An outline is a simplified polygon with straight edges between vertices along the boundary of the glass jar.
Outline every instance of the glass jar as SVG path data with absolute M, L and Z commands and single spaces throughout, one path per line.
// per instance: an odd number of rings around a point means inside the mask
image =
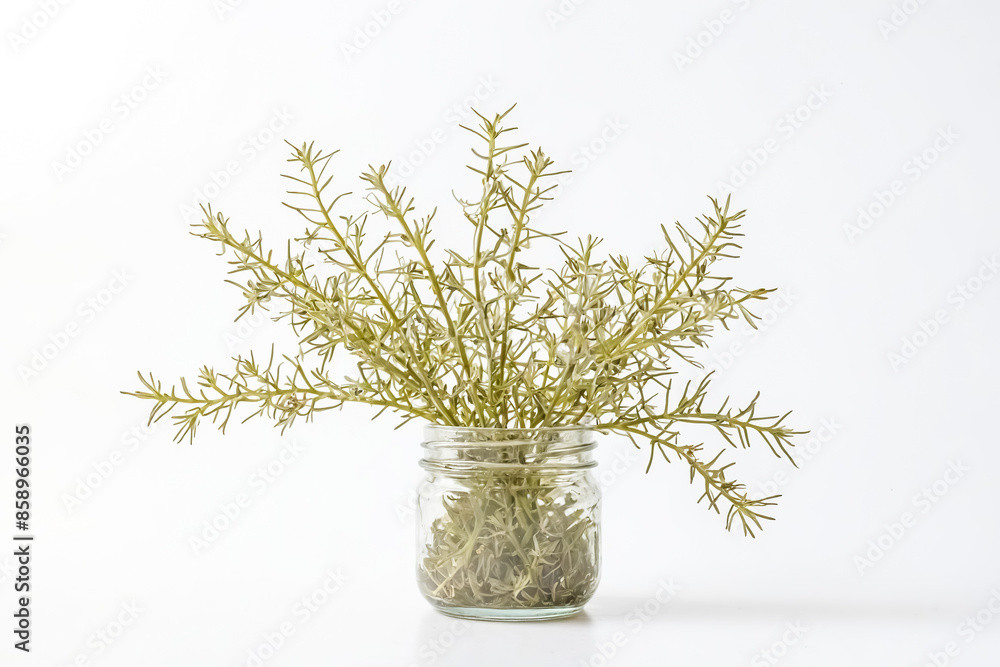
M 428 473 L 418 489 L 418 581 L 422 593 L 440 612 L 457 617 L 496 620 L 539 620 L 569 616 L 579 611 L 592 596 L 598 583 L 600 560 L 599 530 L 600 490 L 592 469 L 596 464 L 591 454 L 596 444 L 593 430 L 586 427 L 518 429 L 431 426 L 425 428 L 424 456 L 420 464 Z

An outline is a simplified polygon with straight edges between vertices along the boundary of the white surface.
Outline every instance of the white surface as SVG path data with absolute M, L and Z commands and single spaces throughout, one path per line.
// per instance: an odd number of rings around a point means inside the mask
M 1 10 L 0 281 L 7 287 L 0 343 L 4 432 L 25 421 L 35 428 L 35 652 L 15 655 L 5 626 L 0 664 L 238 665 L 286 620 L 295 632 L 265 665 L 601 665 L 601 648 L 622 631 L 625 641 L 608 664 L 765 665 L 769 646 L 783 665 L 923 665 L 955 641 L 949 665 L 995 665 L 1000 646 L 1000 618 L 987 607 L 1000 584 L 996 499 L 997 311 L 1000 281 L 991 275 L 970 300 L 955 292 L 1000 251 L 995 205 L 1000 5 L 984 1 L 924 2 L 899 30 L 883 36 L 878 22 L 892 18 L 893 2 L 585 2 L 552 27 L 553 2 L 468 3 L 403 0 L 388 25 L 349 61 L 341 47 L 388 3 L 245 2 L 220 17 L 212 1 L 66 3 L 16 52 L 10 39 L 45 3 L 9 0 Z M 608 236 L 608 250 L 640 254 L 659 241 L 658 224 L 691 220 L 746 157 L 772 151 L 733 199 L 748 210 L 744 258 L 727 266 L 740 285 L 784 289 L 762 334 L 721 336 L 712 351 L 724 362 L 716 390 L 745 400 L 760 388 L 764 408 L 795 409 L 794 422 L 816 436 L 796 471 L 759 450 L 738 456 L 742 479 L 755 488 L 769 481 L 784 495 L 774 521 L 756 541 L 723 531 L 720 519 L 697 505 L 683 468 L 659 464 L 644 478 L 644 457 L 636 454 L 606 489 L 603 582 L 585 617 L 555 624 L 454 626 L 423 603 L 414 587 L 410 498 L 417 479 L 419 429 L 369 421 L 364 408 L 330 414 L 289 434 L 304 448 L 271 484 L 252 476 L 282 451 L 280 436 L 265 423 L 237 427 L 224 437 L 205 427 L 194 447 L 171 444 L 167 425 L 135 438 L 149 407 L 117 393 L 135 387 L 138 368 L 169 380 L 250 349 L 264 350 L 284 333 L 261 325 L 244 338 L 231 320 L 240 301 L 213 249 L 187 235 L 182 209 L 232 160 L 240 170 L 214 199 L 239 227 L 262 228 L 272 245 L 301 227 L 280 204 L 285 148 L 277 138 L 256 148 L 246 139 L 272 125 L 282 138 L 344 149 L 334 164 L 346 189 L 368 162 L 402 161 L 430 137 L 435 149 L 406 181 L 420 201 L 449 213 L 450 189 L 466 183 L 467 138 L 455 126 L 463 100 L 474 96 L 488 114 L 515 102 L 520 135 L 577 172 L 547 216 L 546 225 Z M 209 548 L 196 554 L 188 541 L 242 492 L 253 501 Z M 73 322 L 80 330 L 37 376 L 22 381 L 17 368 Z M 292 605 L 322 584 L 329 568 L 348 579 L 304 624 Z M 912 359 L 895 370 L 888 357 L 940 310 L 946 319 Z M 112 131 L 60 181 L 53 166 L 107 118 Z M 729 22 L 693 62 L 679 69 L 675 55 L 724 11 Z M 118 449 L 121 464 L 72 512 L 64 500 Z M 896 202 L 858 237 L 844 230 L 897 179 Z M 661 579 L 671 579 L 681 590 L 639 627 L 631 610 L 654 599 Z M 143 610 L 109 647 L 94 637 L 133 602 Z M 925 171 L 908 162 L 949 130 L 957 136 Z M 123 269 L 128 285 L 91 317 L 87 306 Z M 0 616 L 13 611 L 9 555 L 3 564 Z M 879 538 L 891 548 L 861 573 L 856 562 Z M 607 472 L 628 446 L 610 438 L 600 452 Z M 148 67 L 163 74 L 147 78 L 132 109 L 119 98 L 144 81 Z M 782 650 L 788 622 L 806 626 L 805 635 Z M 603 134 L 610 141 L 592 161 L 580 150 Z M 0 465 L 0 497 L 9 497 L 11 465 Z M 912 519 L 898 539 L 884 533 L 908 513 Z M 981 631 L 960 624 L 984 608 Z M 453 220 L 438 227 L 447 240 L 461 225 Z M 918 496 L 938 483 L 933 503 Z

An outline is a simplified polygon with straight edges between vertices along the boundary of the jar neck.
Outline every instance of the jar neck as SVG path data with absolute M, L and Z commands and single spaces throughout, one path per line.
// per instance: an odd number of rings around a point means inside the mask
M 420 462 L 422 467 L 431 472 L 453 475 L 487 472 L 530 473 L 584 471 L 597 465 L 591 453 L 596 446 L 595 432 L 587 427 L 520 429 L 457 427 L 430 425 L 425 428 L 424 455 Z

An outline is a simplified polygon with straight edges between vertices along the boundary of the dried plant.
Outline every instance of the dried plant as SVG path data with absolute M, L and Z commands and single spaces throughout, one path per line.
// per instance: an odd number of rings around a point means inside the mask
M 555 460 L 579 465 L 584 459 L 579 453 L 580 443 L 593 443 L 591 433 L 560 429 L 526 431 L 506 430 L 493 432 L 461 432 L 460 468 L 437 462 L 445 470 L 435 469 L 421 487 L 418 500 L 421 514 L 418 578 L 422 594 L 441 608 L 531 609 L 557 607 L 580 608 L 593 595 L 599 579 L 600 545 L 597 516 L 599 493 L 595 485 L 584 482 L 582 473 L 560 468 Z
M 240 315 L 281 304 L 273 319 L 287 319 L 300 341 L 298 352 L 262 362 L 253 355 L 237 357 L 229 374 L 202 367 L 195 387 L 184 380 L 168 390 L 152 376 L 140 376 L 143 388 L 129 394 L 154 401 L 151 421 L 173 412 L 179 439 L 193 438 L 203 418 L 224 429 L 237 409 L 250 408 L 249 418 L 265 415 L 283 428 L 350 401 L 364 403 L 403 417 L 448 425 L 531 428 L 583 424 L 624 435 L 649 450 L 649 458 L 680 459 L 703 488 L 701 500 L 752 537 L 774 497 L 752 498 L 728 475 L 731 464 L 682 439 L 681 427 L 703 424 L 731 446 L 748 447 L 757 438 L 776 455 L 788 457 L 793 431 L 782 416 L 759 416 L 756 396 L 742 408 L 709 401 L 710 375 L 682 386 L 672 380 L 677 362 L 696 364 L 690 350 L 704 346 L 715 325 L 739 318 L 755 325 L 748 306 L 772 290 L 732 288 L 729 277 L 712 274 L 719 260 L 735 257 L 742 213 L 711 199 L 712 211 L 690 226 L 663 227 L 665 249 L 634 265 L 625 256 L 599 257 L 599 239 L 590 236 L 571 242 L 532 223 L 555 186 L 552 160 L 540 149 L 520 153 L 527 145 L 506 143 L 510 129 L 502 124 L 510 110 L 466 129 L 482 141 L 470 168 L 481 177 L 481 189 L 473 198 L 457 200 L 472 237 L 467 249 L 436 250 L 430 231 L 437 209 L 419 215 L 406 189 L 387 185 L 388 164 L 362 173 L 371 210 L 357 215 L 340 213 L 341 195 L 329 196 L 331 157 L 310 144 L 292 147 L 291 208 L 308 222 L 305 232 L 279 256 L 265 246 L 261 237 L 231 230 L 228 219 L 208 207 L 194 234 L 223 246 L 245 300 Z M 562 252 L 561 266 L 546 271 L 524 264 L 526 248 L 549 242 Z M 345 352 L 357 361 L 349 377 L 331 377 L 333 364 Z

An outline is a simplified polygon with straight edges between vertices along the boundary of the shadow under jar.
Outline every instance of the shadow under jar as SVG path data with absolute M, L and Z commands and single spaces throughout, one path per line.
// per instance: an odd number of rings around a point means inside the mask
M 592 596 L 598 583 L 600 560 L 600 488 L 591 470 L 596 464 L 591 453 L 596 445 L 594 430 L 582 428 L 498 429 L 431 425 L 425 428 L 424 456 L 420 464 L 428 473 L 418 489 L 418 581 L 422 594 L 442 613 L 463 618 L 512 621 L 553 619 L 576 614 Z

